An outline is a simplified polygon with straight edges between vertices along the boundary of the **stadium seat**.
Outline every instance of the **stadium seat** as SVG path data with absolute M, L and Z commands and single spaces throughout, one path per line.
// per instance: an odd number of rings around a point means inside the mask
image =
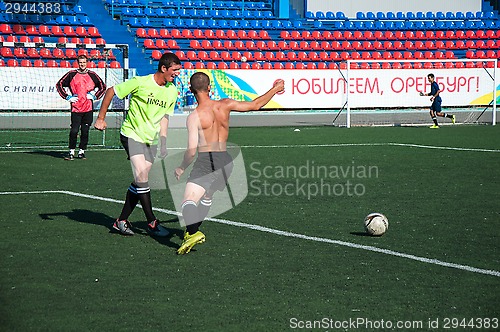
M 11 25 L 6 23 L 1 23 L 0 26 L 0 33 L 3 34 L 12 34 L 13 32 Z
M 75 37 L 77 35 L 73 27 L 71 26 L 64 26 L 63 30 L 63 34 L 67 37 Z
M 40 58 L 40 56 L 38 50 L 35 48 L 28 48 L 27 47 L 26 52 L 27 57 L 32 58 Z
M 151 57 L 155 60 L 160 60 L 161 56 L 162 56 L 162 52 L 158 50 L 153 50 L 151 54 Z
M 52 59 L 48 59 L 50 60 L 47 60 L 46 67 L 59 67 L 59 65 L 56 60 Z
M 15 59 L 8 59 L 7 62 L 7 66 L 10 67 L 18 67 L 20 66 L 19 62 Z
M 31 61 L 27 59 L 22 59 L 20 64 L 22 68 L 23 67 L 32 67 L 33 65 Z
M 21 47 L 16 47 L 13 49 L 13 53 L 14 57 L 19 58 L 23 58 L 27 57 L 27 55 L 25 49 Z
M 121 68 L 121 66 L 119 62 L 117 61 L 111 61 L 110 64 L 110 68 Z
M 69 41 L 70 43 L 77 44 L 81 44 L 82 42 L 80 38 L 76 37 L 72 37 Z

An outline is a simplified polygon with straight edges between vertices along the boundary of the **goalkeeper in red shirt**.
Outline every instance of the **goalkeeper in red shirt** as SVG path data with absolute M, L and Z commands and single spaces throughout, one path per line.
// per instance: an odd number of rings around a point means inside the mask
M 71 103 L 71 122 L 69 138 L 69 153 L 63 158 L 66 160 L 74 160 L 78 134 L 81 128 L 81 132 L 78 156 L 79 159 L 86 159 L 85 155 L 85 151 L 87 147 L 90 127 L 93 121 L 93 101 L 101 98 L 104 94 L 106 90 L 106 85 L 96 73 L 87 68 L 88 59 L 84 54 L 77 57 L 78 65 L 78 69 L 70 71 L 61 78 L 56 84 L 56 88 L 60 96 Z

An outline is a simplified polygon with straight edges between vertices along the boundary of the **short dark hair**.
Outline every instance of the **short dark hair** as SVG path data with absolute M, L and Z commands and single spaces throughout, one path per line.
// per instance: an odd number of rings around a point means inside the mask
M 174 64 L 181 65 L 181 62 L 179 58 L 175 54 L 170 52 L 167 52 L 163 54 L 159 61 L 158 66 L 158 71 L 161 71 L 162 66 L 164 66 L 168 69 L 169 68 Z
M 198 92 L 203 91 L 208 91 L 208 87 L 210 83 L 210 79 L 208 75 L 202 72 L 196 72 L 191 76 L 190 81 L 190 87 L 191 91 L 195 94 Z
M 88 62 L 88 57 L 86 55 L 82 54 L 77 57 L 77 61 L 83 59 L 87 60 Z
M 427 75 L 427 77 L 434 78 L 435 77 L 433 73 L 431 73 Z

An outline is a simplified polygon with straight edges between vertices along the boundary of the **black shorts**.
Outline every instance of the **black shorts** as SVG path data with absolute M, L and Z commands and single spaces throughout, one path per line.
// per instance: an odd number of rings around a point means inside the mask
M 154 162 L 155 157 L 157 153 L 157 145 L 151 145 L 143 143 L 138 142 L 121 134 L 120 135 L 120 141 L 126 152 L 129 160 L 131 156 L 142 154 L 144 155 L 146 160 L 152 163 Z
M 233 159 L 230 154 L 225 151 L 220 152 L 204 152 L 198 153 L 198 157 L 193 166 L 193 168 L 188 178 L 188 181 L 199 185 L 211 194 L 218 190 L 221 191 L 225 188 L 229 177 L 233 169 Z
M 441 102 L 437 101 L 434 101 L 431 106 L 430 109 L 436 112 L 436 113 L 440 113 L 442 110 L 441 106 Z

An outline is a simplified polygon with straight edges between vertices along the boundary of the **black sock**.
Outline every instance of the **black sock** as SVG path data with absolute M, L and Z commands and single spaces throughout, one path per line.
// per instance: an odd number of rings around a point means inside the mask
M 137 187 L 135 183 L 131 183 L 127 191 L 126 198 L 125 202 L 120 215 L 119 220 L 127 220 L 137 204 L 139 200 L 139 198 L 137 192 Z
M 451 114 L 446 114 L 444 115 L 448 118 L 453 118 L 453 115 Z
M 432 119 L 435 125 L 438 126 L 437 118 L 435 117 L 432 118 Z
M 145 215 L 148 222 L 152 222 L 156 219 L 153 212 L 152 207 L 150 189 L 148 182 L 144 182 L 146 183 L 137 183 L 137 192 L 139 199 L 140 202 Z
M 191 235 L 197 232 L 201 224 L 201 222 L 198 213 L 198 209 L 196 204 L 194 201 L 188 200 L 189 201 L 185 201 L 182 205 L 182 213 L 184 221 L 186 225 L 186 231 Z

